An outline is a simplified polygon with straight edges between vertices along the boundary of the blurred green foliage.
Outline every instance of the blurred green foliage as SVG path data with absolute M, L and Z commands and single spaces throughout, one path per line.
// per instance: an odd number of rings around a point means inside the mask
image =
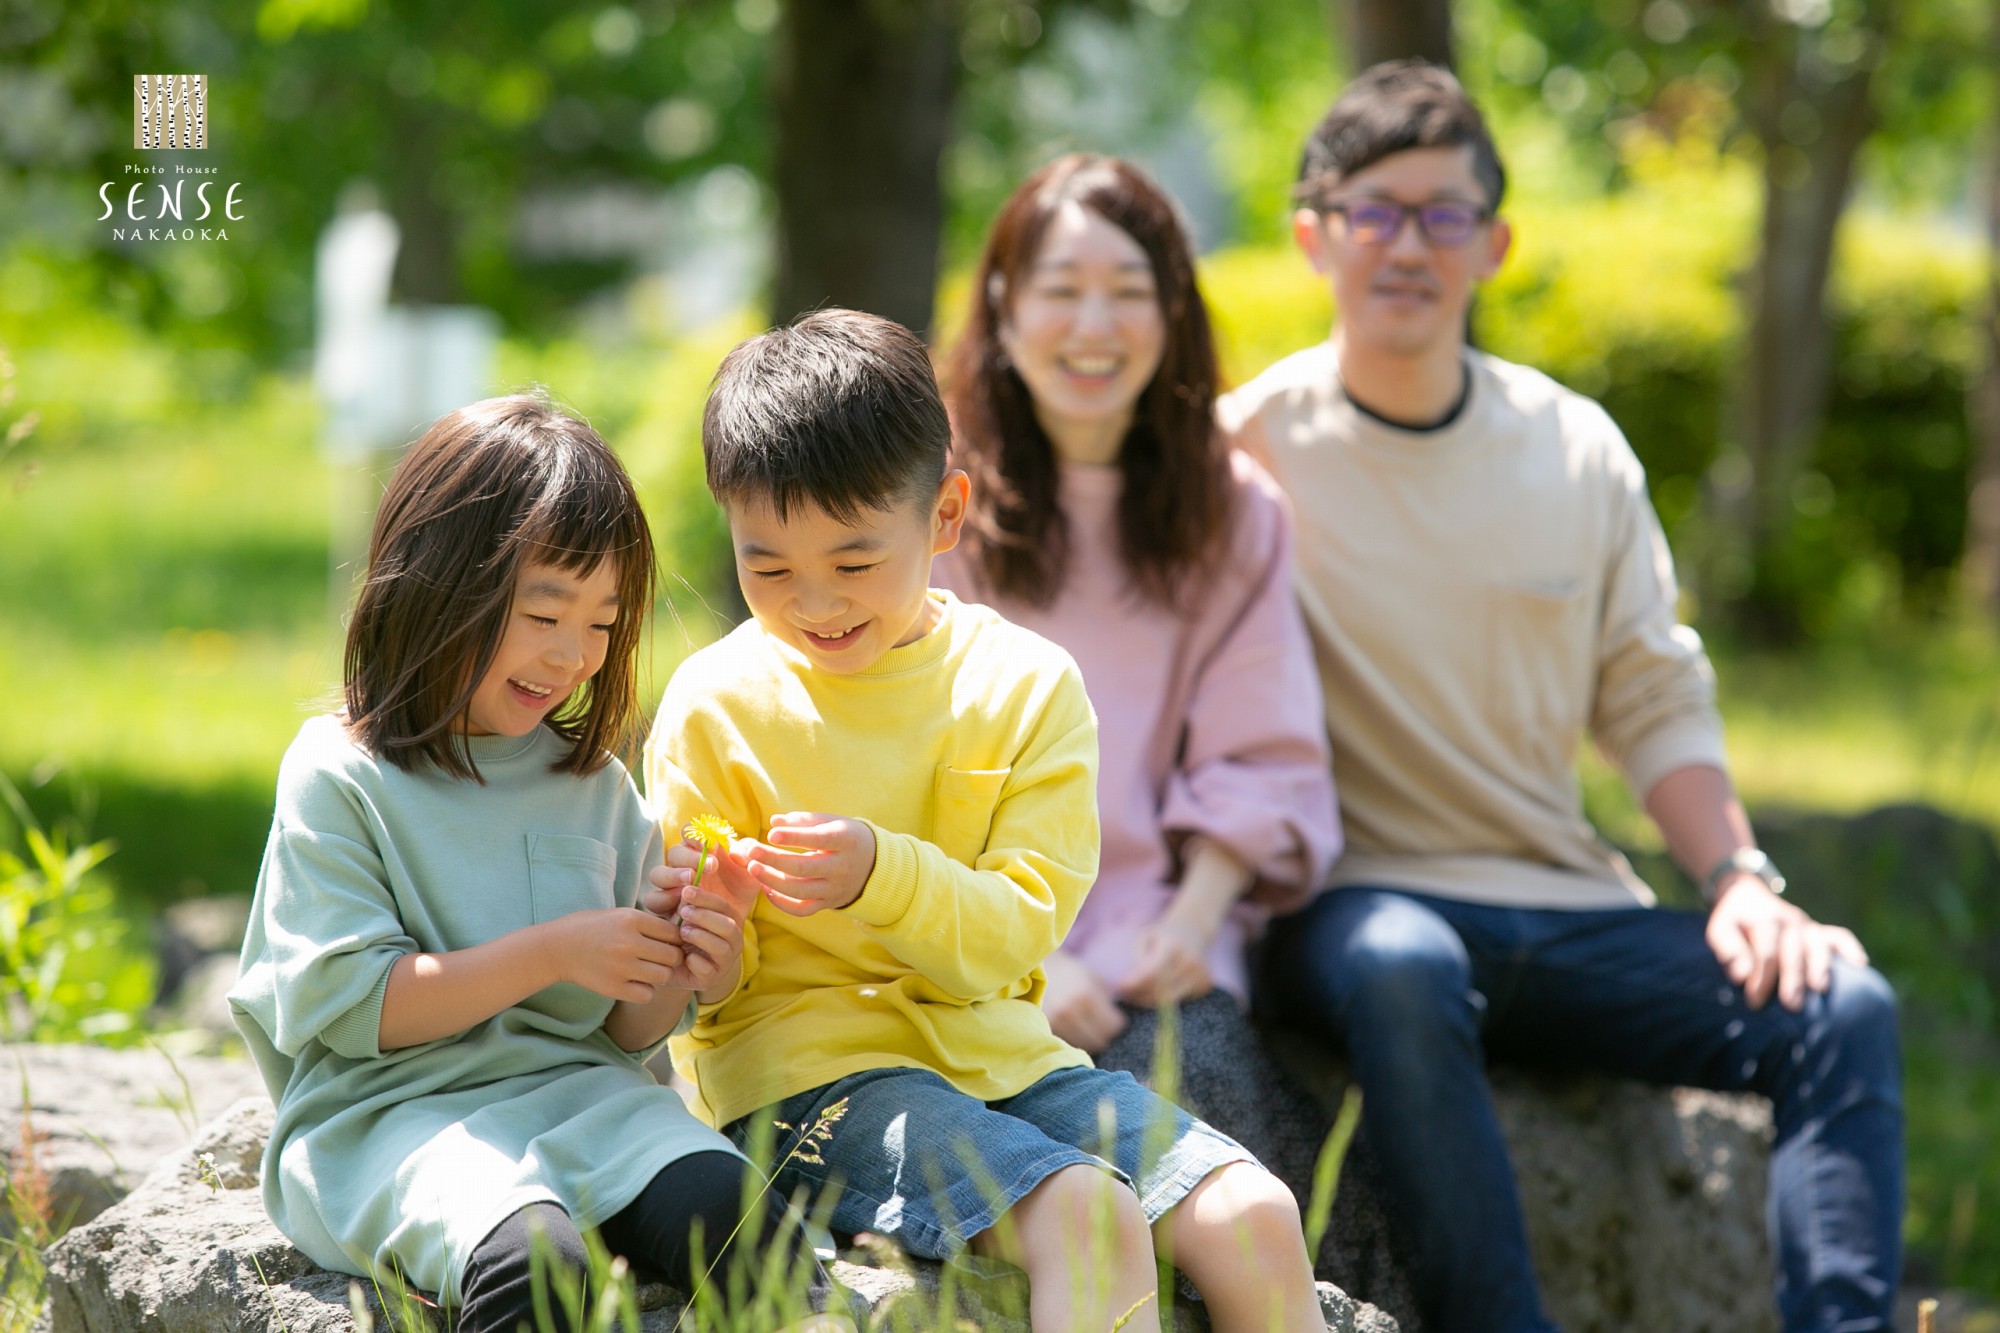
M 180 344 L 239 350 L 263 364 L 310 341 L 312 249 L 344 189 L 366 180 L 404 227 L 397 290 L 406 301 L 474 300 L 519 325 L 553 318 L 631 271 L 634 256 L 615 251 L 522 255 L 516 207 L 534 193 L 574 194 L 602 186 L 668 188 L 724 165 L 767 160 L 762 95 L 765 37 L 777 17 L 776 3 L 682 4 L 661 0 L 595 7 L 387 5 L 360 0 L 237 0 L 216 6 L 159 6 L 135 0 L 18 0 L 0 11 L 0 64 L 6 65 L 14 132 L 0 137 L 0 235 L 17 248 L 66 261 L 90 303 L 171 331 Z M 208 72 L 209 147 L 197 153 L 153 153 L 150 161 L 218 167 L 218 182 L 244 181 L 244 218 L 226 246 L 117 245 L 95 224 L 97 184 L 113 180 L 115 198 L 129 185 L 131 77 L 140 71 Z
M 83 1039 L 120 1044 L 141 1038 L 141 1017 L 154 996 L 154 964 L 150 956 L 127 939 L 128 924 L 117 910 L 110 887 L 95 871 L 113 851 L 109 842 L 75 843 L 63 829 L 45 830 L 6 777 L 0 775 L 0 799 L 8 821 L 7 836 L 0 844 L 0 1039 L 66 1042 Z

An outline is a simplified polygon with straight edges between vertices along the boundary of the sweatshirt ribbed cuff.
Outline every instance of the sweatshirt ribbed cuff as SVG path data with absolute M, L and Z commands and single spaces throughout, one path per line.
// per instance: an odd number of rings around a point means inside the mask
M 905 915 L 914 900 L 918 865 L 914 838 L 887 831 L 870 822 L 876 841 L 875 865 L 860 896 L 844 910 L 865 924 L 881 927 L 893 925 Z
M 320 1035 L 320 1040 L 334 1053 L 350 1059 L 372 1059 L 382 1055 L 379 1045 L 381 1018 L 388 980 L 396 958 L 391 955 L 384 963 L 380 974 L 368 996 L 327 1025 Z
M 1727 773 L 1728 767 L 1722 732 L 1712 713 L 1678 720 L 1654 730 L 1625 756 L 1623 765 L 1628 785 L 1642 803 L 1657 783 L 1669 774 L 1682 768 L 1694 766 L 1712 767 Z

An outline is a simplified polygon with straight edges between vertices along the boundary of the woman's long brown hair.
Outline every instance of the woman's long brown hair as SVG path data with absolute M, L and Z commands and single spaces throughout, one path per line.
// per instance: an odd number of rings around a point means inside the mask
M 502 643 L 519 572 L 530 564 L 549 564 L 588 578 L 603 560 L 615 561 L 620 605 L 602 668 L 544 723 L 572 742 L 571 752 L 554 767 L 580 775 L 597 770 L 622 744 L 637 712 L 636 651 L 653 598 L 656 577 L 652 540 L 630 479 L 612 451 L 590 427 L 537 396 L 519 395 L 478 402 L 440 418 L 410 449 L 396 469 L 374 521 L 366 575 L 347 632 L 344 660 L 346 719 L 350 734 L 364 749 L 408 771 L 430 763 L 454 777 L 480 779 L 463 732 L 466 709 Z
M 972 476 L 972 507 L 962 540 L 974 568 L 992 593 L 1046 606 L 1061 588 L 1068 556 L 1068 532 L 1058 501 L 1058 467 L 1053 448 L 1036 419 L 1031 394 L 1001 347 L 1000 330 L 1035 261 L 1051 222 L 1062 206 L 1074 202 L 1122 229 L 1150 260 L 1166 332 L 1162 363 L 1140 397 L 1116 462 L 1123 476 L 1118 507 L 1118 546 L 1134 590 L 1157 604 L 1176 608 L 1203 583 L 1225 548 L 1233 511 L 1229 455 L 1213 419 L 1218 376 L 1210 323 L 1196 280 L 1191 246 L 1171 200 L 1143 171 L 1117 158 L 1073 153 L 1048 164 L 1024 181 L 997 215 L 974 279 L 970 320 L 947 360 L 946 392 L 955 434 L 955 461 Z

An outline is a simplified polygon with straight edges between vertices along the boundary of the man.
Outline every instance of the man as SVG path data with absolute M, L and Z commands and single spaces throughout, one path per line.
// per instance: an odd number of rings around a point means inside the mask
M 1535 1288 L 1515 1186 L 1482 1071 L 1484 1054 L 1671 1084 L 1766 1093 L 1776 1107 L 1770 1207 L 1780 1313 L 1786 1330 L 1887 1329 L 1898 1271 L 1902 1186 L 1900 1074 L 1893 996 L 1849 931 L 1817 923 L 1782 897 L 1783 881 L 1756 843 L 1728 776 L 1709 666 L 1695 633 L 1677 623 L 1673 567 L 1636 458 L 1603 409 L 1536 372 L 1469 349 L 1465 316 L 1475 286 L 1497 271 L 1511 238 L 1497 213 L 1505 176 L 1480 115 L 1448 72 L 1411 61 L 1377 66 L 1355 82 L 1317 128 L 1303 155 L 1294 235 L 1334 294 L 1339 316 L 1330 341 L 1290 356 L 1223 401 L 1224 424 L 1277 475 L 1297 510 L 1297 577 L 1321 672 L 1349 850 L 1314 906 L 1274 925 L 1263 967 L 1263 1002 L 1272 1015 L 1344 1045 L 1365 1096 L 1364 1131 L 1381 1163 L 1391 1216 L 1407 1239 L 1425 1324 L 1447 1332 L 1553 1329 Z M 1649 910 L 1653 896 L 1584 820 L 1572 761 L 1584 730 L 1621 771 L 1711 905 L 1705 914 Z

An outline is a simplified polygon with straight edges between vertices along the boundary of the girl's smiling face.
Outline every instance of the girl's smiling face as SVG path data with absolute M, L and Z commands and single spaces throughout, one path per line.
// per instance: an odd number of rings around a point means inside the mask
M 464 731 L 470 735 L 525 736 L 603 666 L 620 606 L 617 563 L 606 557 L 587 576 L 549 564 L 535 563 L 524 566 L 518 575 L 504 633 L 493 662 L 475 690 L 464 717 Z

